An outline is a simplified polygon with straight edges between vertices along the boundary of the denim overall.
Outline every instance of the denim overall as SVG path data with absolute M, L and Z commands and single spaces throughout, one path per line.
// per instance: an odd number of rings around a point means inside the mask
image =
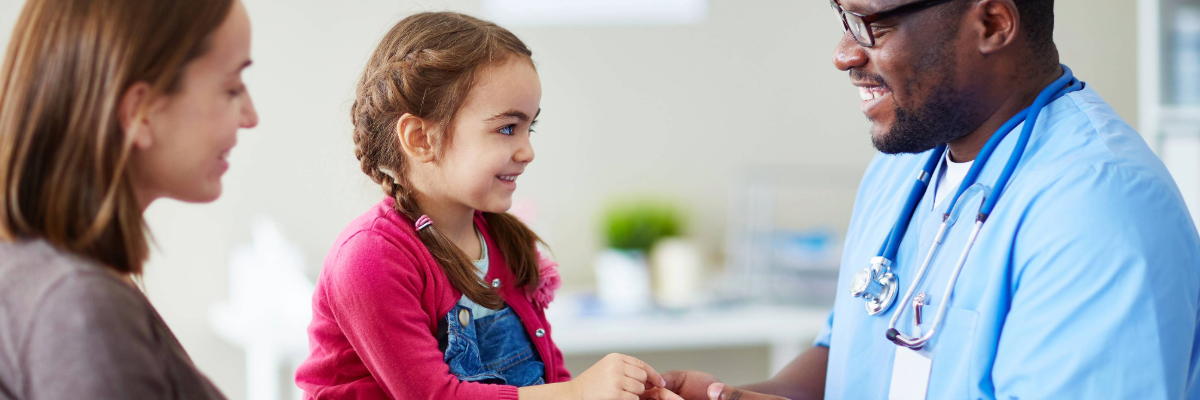
M 482 318 L 475 319 L 470 310 L 462 305 L 456 305 L 439 324 L 439 341 L 451 373 L 463 381 L 510 385 L 520 387 L 544 384 L 544 365 L 537 350 L 531 342 L 519 317 L 508 307 Z

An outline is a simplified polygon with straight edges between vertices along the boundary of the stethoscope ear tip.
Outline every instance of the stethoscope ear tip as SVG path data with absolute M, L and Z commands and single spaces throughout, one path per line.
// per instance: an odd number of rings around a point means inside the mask
M 886 333 L 886 336 L 888 340 L 898 345 L 903 345 L 899 340 L 899 333 L 897 329 L 893 328 L 889 328 Z
M 923 344 L 916 346 L 912 346 L 907 344 L 900 338 L 901 334 L 897 329 L 893 328 L 889 328 L 886 333 L 887 339 L 897 345 L 897 346 L 909 348 L 915 351 L 919 351 L 923 348 Z

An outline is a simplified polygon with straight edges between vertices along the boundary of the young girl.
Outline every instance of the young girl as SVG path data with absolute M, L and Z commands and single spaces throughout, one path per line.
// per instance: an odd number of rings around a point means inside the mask
M 540 110 L 541 87 L 529 50 L 513 33 L 490 23 L 457 13 L 421 13 L 405 19 L 389 31 L 366 66 L 351 113 L 357 154 L 362 170 L 381 186 L 387 197 L 345 228 L 327 257 L 314 295 L 309 358 L 297 369 L 296 380 L 309 399 L 596 399 L 679 398 L 665 389 L 661 376 L 639 359 L 612 354 L 571 381 L 543 312 L 559 282 L 555 264 L 540 257 L 535 247 L 539 237 L 508 213 L 517 179 L 535 156 L 530 143 L 531 127 Z

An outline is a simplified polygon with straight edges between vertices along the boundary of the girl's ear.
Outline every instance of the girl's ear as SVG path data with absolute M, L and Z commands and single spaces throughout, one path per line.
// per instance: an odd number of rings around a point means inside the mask
M 396 125 L 396 134 L 401 147 L 406 156 L 415 162 L 422 163 L 430 162 L 434 161 L 434 154 L 431 143 L 429 133 L 430 126 L 424 120 L 406 112 L 398 121 Z
M 151 90 L 150 85 L 144 82 L 136 82 L 123 94 L 118 105 L 118 115 L 120 127 L 125 134 L 134 136 L 126 140 L 131 140 L 135 148 L 145 150 L 153 145 L 153 136 L 149 125 L 148 118 L 144 113 L 148 108 L 147 102 Z

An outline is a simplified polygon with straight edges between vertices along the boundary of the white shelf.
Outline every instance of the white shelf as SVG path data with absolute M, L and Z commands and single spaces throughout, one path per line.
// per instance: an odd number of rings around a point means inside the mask
M 746 305 L 728 308 L 696 310 L 679 314 L 657 313 L 620 317 L 607 316 L 603 317 L 573 315 L 569 312 L 555 312 L 553 305 L 547 315 L 553 327 L 553 339 L 564 354 L 569 355 L 619 352 L 680 351 L 755 346 L 766 346 L 770 348 L 770 368 L 773 375 L 810 345 L 825 324 L 829 309 L 824 307 L 791 307 L 768 305 Z

